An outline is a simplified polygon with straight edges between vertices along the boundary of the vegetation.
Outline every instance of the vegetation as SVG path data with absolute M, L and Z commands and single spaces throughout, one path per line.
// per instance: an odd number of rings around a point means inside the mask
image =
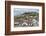
M 39 13 L 36 12 L 28 12 L 28 13 L 24 13 L 20 15 L 14 16 L 14 23 L 15 23 L 15 26 L 19 27 L 18 26 L 34 26 L 34 25 L 38 25 L 39 18 L 38 18 L 39 17 Z M 27 23 L 27 25 L 25 25 L 25 23 Z M 18 23 L 16 23 L 17 21 Z M 22 25 L 24 23 L 24 25 Z M 36 22 L 34 23 L 34 22 Z M 25 23 L 24 22 L 25 22 Z
M 18 14 L 18 16 L 14 16 L 14 19 L 27 19 L 31 18 L 32 15 L 32 17 L 39 16 L 39 14 L 35 12 L 27 12 L 29 13 L 24 13 L 19 16 Z

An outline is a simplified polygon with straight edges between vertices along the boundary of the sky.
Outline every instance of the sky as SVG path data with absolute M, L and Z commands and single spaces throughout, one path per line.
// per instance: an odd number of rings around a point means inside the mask
M 14 8 L 14 16 L 20 15 L 26 12 L 37 12 L 38 14 L 39 10 L 40 9 L 36 9 L 26 8 Z

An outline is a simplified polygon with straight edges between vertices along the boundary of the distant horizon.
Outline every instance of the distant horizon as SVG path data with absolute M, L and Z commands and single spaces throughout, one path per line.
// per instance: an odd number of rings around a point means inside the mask
M 27 12 L 27 13 L 30 12 L 35 12 L 39 13 L 39 9 L 35 9 L 27 8 L 14 8 L 14 16 L 20 15 Z

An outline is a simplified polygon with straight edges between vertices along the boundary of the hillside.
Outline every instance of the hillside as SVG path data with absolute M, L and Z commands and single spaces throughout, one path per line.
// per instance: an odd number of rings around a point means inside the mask
M 38 25 L 39 18 L 39 14 L 36 12 L 27 12 L 29 13 L 24 13 L 20 15 L 16 16 L 14 16 L 14 24 L 16 25 L 13 25 L 17 27 L 18 26 L 23 27 L 21 26 L 34 26 Z M 34 24 L 34 22 L 35 22 L 35 23 Z M 31 25 L 31 24 L 32 24 L 33 25 Z
M 32 17 L 39 16 L 39 14 L 35 12 L 27 12 L 29 13 L 24 13 L 20 15 L 16 16 L 14 16 L 14 19 L 20 19 L 22 18 L 25 19 L 23 18 L 27 19 L 31 17 L 32 15 Z

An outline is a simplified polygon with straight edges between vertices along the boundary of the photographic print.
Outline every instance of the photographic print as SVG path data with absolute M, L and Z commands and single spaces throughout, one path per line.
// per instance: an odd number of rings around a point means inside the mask
M 45 29 L 45 20 L 44 22 L 45 18 L 43 17 L 45 17 L 45 13 L 43 12 L 45 12 L 44 7 L 45 9 L 44 4 L 45 3 L 41 3 L 29 2 L 25 2 L 13 1 L 5 1 L 5 34 L 8 35 L 12 35 L 25 34 L 29 34 L 40 33 L 44 33 Z
M 37 26 L 38 28 L 39 24 L 39 9 L 35 9 L 27 8 L 14 8 L 14 12 L 13 10 L 14 14 L 14 27 L 36 27 Z

